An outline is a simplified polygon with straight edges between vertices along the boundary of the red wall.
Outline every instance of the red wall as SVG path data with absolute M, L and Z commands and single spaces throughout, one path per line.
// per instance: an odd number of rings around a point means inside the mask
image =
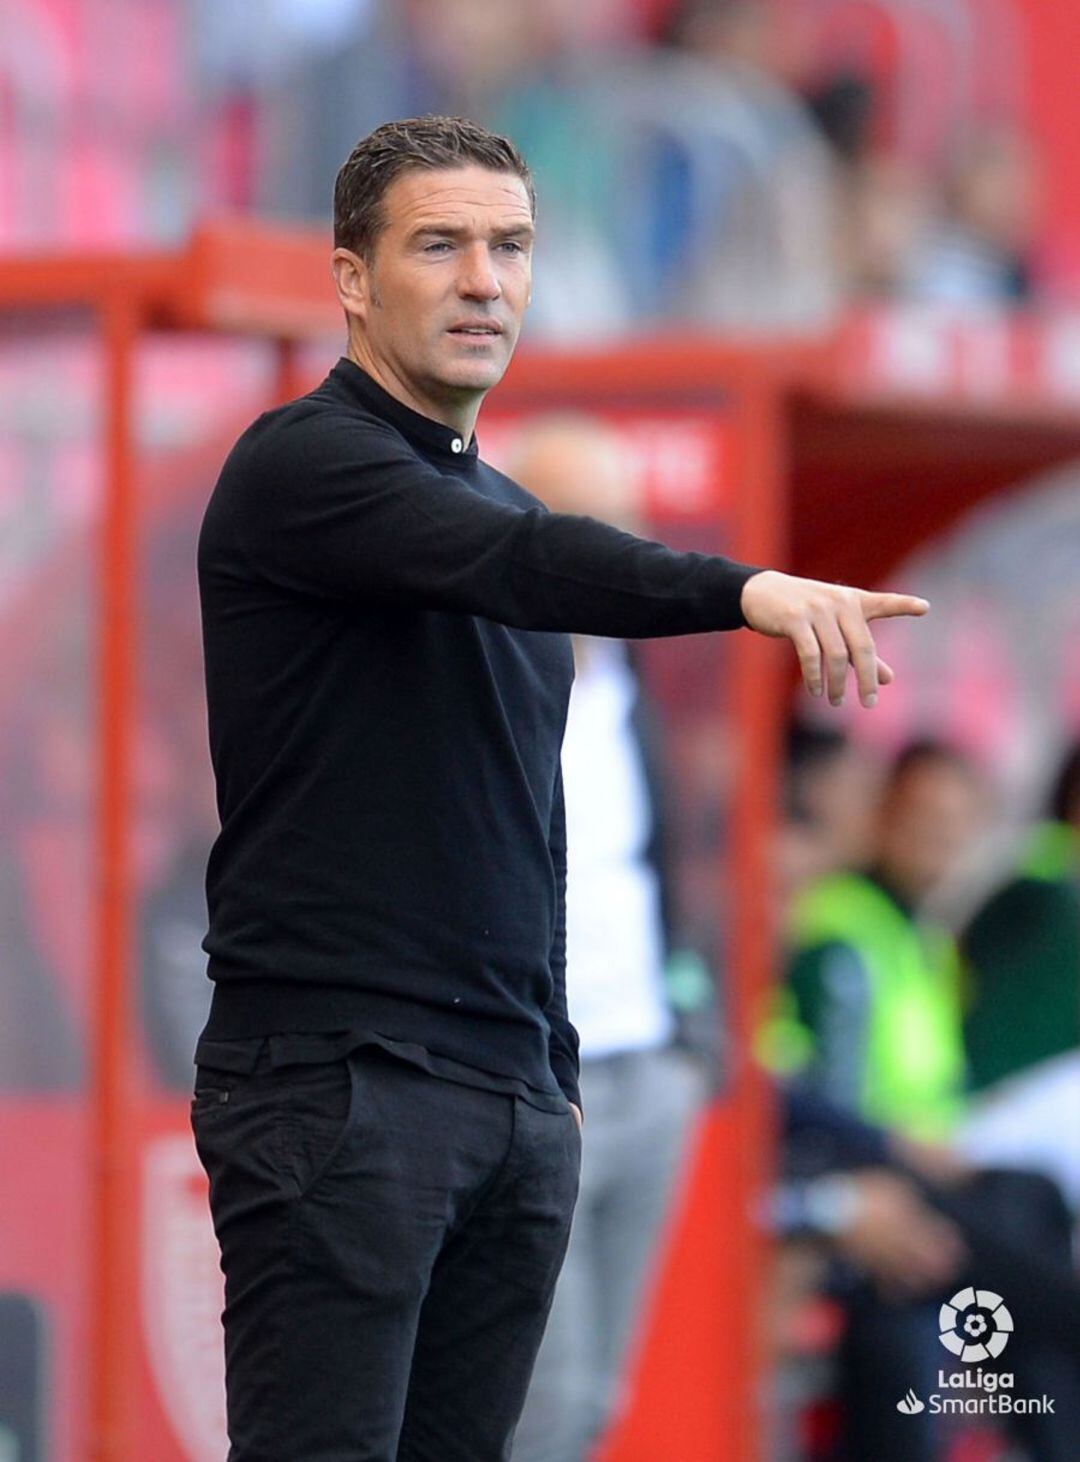
M 1047 281 L 1075 299 L 1080 299 L 1080 163 L 1077 156 L 1077 134 L 1080 129 L 1080 7 L 1067 0 L 1011 0 L 1025 27 L 1028 57 L 1026 98 L 1027 122 L 1044 156 L 1046 224 L 1041 255 Z

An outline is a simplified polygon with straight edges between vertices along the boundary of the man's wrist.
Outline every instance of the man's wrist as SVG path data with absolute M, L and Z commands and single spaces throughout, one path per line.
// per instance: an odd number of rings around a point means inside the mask
M 745 627 L 753 629 L 756 627 L 752 620 L 752 607 L 748 601 L 753 595 L 754 591 L 750 590 L 750 586 L 767 574 L 776 575 L 778 571 L 759 568 L 751 571 L 743 582 L 740 594 L 740 607 Z

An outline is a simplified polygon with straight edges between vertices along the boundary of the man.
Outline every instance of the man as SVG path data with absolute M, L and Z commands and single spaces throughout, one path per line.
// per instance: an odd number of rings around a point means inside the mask
M 677 1040 L 676 1016 L 666 995 L 665 966 L 678 931 L 671 866 L 671 825 L 652 710 L 622 641 L 573 635 L 575 674 L 562 750 L 567 829 L 567 1002 L 579 1038 L 580 1084 L 590 1122 L 571 1237 L 513 1449 L 513 1462 L 581 1462 L 618 1407 L 622 1374 L 692 1119 L 704 1098 L 706 1069 Z M 638 506 L 624 443 L 613 429 L 587 417 L 555 416 L 535 421 L 514 444 L 512 475 L 554 512 L 584 512 L 632 532 L 638 527 Z
M 579 1175 L 577 1038 L 565 1012 L 563 902 L 565 843 L 559 749 L 573 669 L 566 631 L 615 636 L 655 636 L 744 626 L 794 641 L 809 688 L 839 703 L 849 662 L 866 705 L 892 673 L 877 661 L 867 619 L 926 611 L 924 601 L 823 585 L 649 544 L 592 520 L 548 513 L 519 486 L 480 462 L 473 430 L 481 402 L 506 369 L 528 304 L 534 204 L 529 170 L 511 144 L 466 121 L 430 117 L 385 125 L 359 143 L 336 179 L 333 268 L 349 331 L 348 354 L 312 394 L 258 419 L 230 453 L 205 515 L 199 557 L 211 744 L 222 826 L 207 869 L 212 1013 L 199 1043 L 193 1121 L 226 1274 L 225 1343 L 231 1462 L 369 1458 L 475 1462 L 506 1457 L 562 1259 Z
M 869 869 L 837 872 L 808 885 L 795 900 L 791 921 L 792 952 L 786 987 L 789 1051 L 831 1101 L 865 1119 L 925 1137 L 945 1136 L 958 1116 L 964 1081 L 957 952 L 948 933 L 920 916 L 921 906 L 955 866 L 976 831 L 981 793 L 974 772 L 958 752 L 940 742 L 924 741 L 908 747 L 892 765 L 876 812 Z

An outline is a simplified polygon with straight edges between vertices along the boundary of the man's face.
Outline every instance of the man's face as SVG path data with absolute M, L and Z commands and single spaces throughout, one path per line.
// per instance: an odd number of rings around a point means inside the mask
M 886 876 L 913 900 L 924 898 L 956 869 L 978 830 L 982 807 L 980 790 L 973 774 L 942 760 L 912 768 L 886 798 L 882 811 L 877 857 Z
M 419 406 L 480 397 L 501 379 L 515 347 L 530 292 L 533 227 L 526 187 L 516 175 L 471 165 L 449 170 L 409 170 L 392 182 L 382 201 L 384 226 L 376 240 L 371 259 L 359 264 L 356 307 L 349 305 L 362 363 L 366 355 L 382 377 L 398 383 Z

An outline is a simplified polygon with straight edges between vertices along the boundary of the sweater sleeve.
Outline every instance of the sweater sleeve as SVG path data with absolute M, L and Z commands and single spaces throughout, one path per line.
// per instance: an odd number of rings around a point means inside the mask
M 460 477 L 443 474 L 417 456 L 393 429 L 309 408 L 309 415 L 253 431 L 236 446 L 226 473 L 230 508 L 241 546 L 256 573 L 280 587 L 323 597 L 471 613 L 518 629 L 563 631 L 632 638 L 734 629 L 745 625 L 740 604 L 743 585 L 757 570 L 714 555 L 675 551 L 583 516 L 549 513 L 542 505 L 518 506 L 491 500 Z
M 549 844 L 556 880 L 556 915 L 550 954 L 550 966 L 553 985 L 551 998 L 544 1012 L 549 1026 L 549 1058 L 553 1073 L 567 1098 L 581 1109 L 579 1077 L 578 1036 L 569 1019 L 566 992 L 566 931 L 565 906 L 567 862 L 565 808 L 561 768 L 557 775 L 552 810 Z

